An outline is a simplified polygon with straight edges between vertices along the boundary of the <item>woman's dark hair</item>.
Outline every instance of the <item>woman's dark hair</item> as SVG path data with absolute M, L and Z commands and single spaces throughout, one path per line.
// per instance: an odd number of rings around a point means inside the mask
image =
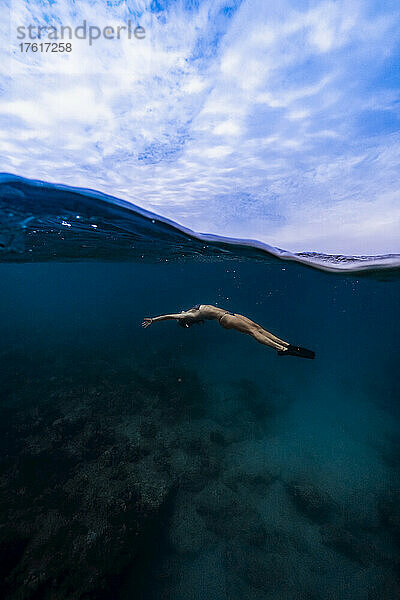
M 194 324 L 203 324 L 204 322 L 204 320 L 200 319 L 196 320 L 192 318 L 188 317 L 190 318 L 179 319 L 178 322 L 179 326 L 186 328 L 190 327 Z

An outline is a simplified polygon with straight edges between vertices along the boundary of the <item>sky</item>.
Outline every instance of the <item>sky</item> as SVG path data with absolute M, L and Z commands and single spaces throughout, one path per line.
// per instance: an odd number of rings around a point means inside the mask
M 0 33 L 0 171 L 36 179 L 99 190 L 127 200 L 200 232 L 255 239 L 292 251 L 315 251 L 358 255 L 400 252 L 400 9 L 397 0 L 110 0 L 6 0 L 1 12 L 7 23 Z M 42 29 L 42 40 L 19 39 L 18 26 L 75 27 L 81 25 L 107 27 L 127 26 L 128 21 L 145 29 L 145 39 L 137 39 L 120 29 L 120 39 L 71 39 L 71 52 L 21 52 L 20 42 L 49 42 Z

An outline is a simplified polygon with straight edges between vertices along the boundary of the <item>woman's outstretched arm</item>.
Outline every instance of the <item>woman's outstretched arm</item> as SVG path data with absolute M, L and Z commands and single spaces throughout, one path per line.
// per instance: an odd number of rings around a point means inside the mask
M 186 313 L 178 313 L 174 314 L 170 314 L 157 316 L 152 318 L 148 317 L 144 319 L 142 323 L 142 327 L 146 328 L 152 324 L 153 323 L 165 320 L 174 320 L 172 319 L 178 320 L 184 318 L 185 314 Z

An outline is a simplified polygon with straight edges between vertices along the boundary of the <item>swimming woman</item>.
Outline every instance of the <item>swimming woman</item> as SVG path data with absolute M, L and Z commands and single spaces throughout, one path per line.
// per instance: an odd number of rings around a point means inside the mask
M 246 317 L 212 305 L 207 305 L 199 304 L 188 310 L 179 313 L 163 315 L 151 318 L 145 317 L 142 326 L 145 328 L 156 322 L 167 320 L 177 320 L 178 324 L 187 328 L 196 323 L 204 323 L 204 320 L 217 320 L 222 327 L 226 329 L 233 329 L 251 336 L 261 344 L 275 348 L 280 356 L 290 355 L 312 359 L 316 356 L 314 352 L 298 346 L 294 346 L 272 334 L 258 324 Z

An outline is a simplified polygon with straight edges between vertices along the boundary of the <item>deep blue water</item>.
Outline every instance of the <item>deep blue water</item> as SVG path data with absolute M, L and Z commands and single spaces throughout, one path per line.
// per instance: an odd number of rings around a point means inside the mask
M 212 239 L 204 241 L 142 211 L 130 213 L 126 207 L 92 196 L 9 178 L 0 188 L 2 256 L 0 267 L 1 408 L 0 557 L 4 593 L 7 598 L 63 598 L 224 599 L 285 600 L 289 599 L 394 600 L 399 597 L 400 496 L 399 487 L 400 430 L 399 325 L 400 276 L 392 259 L 381 259 L 364 271 L 325 272 L 253 247 Z M 283 356 L 234 331 L 225 331 L 213 321 L 186 330 L 169 321 L 141 329 L 142 318 L 191 307 L 198 303 L 210 303 L 248 316 L 287 341 L 316 350 L 315 361 Z M 338 263 L 361 267 L 366 262 L 344 259 Z M 339 259 L 324 258 L 325 263 L 336 268 Z

